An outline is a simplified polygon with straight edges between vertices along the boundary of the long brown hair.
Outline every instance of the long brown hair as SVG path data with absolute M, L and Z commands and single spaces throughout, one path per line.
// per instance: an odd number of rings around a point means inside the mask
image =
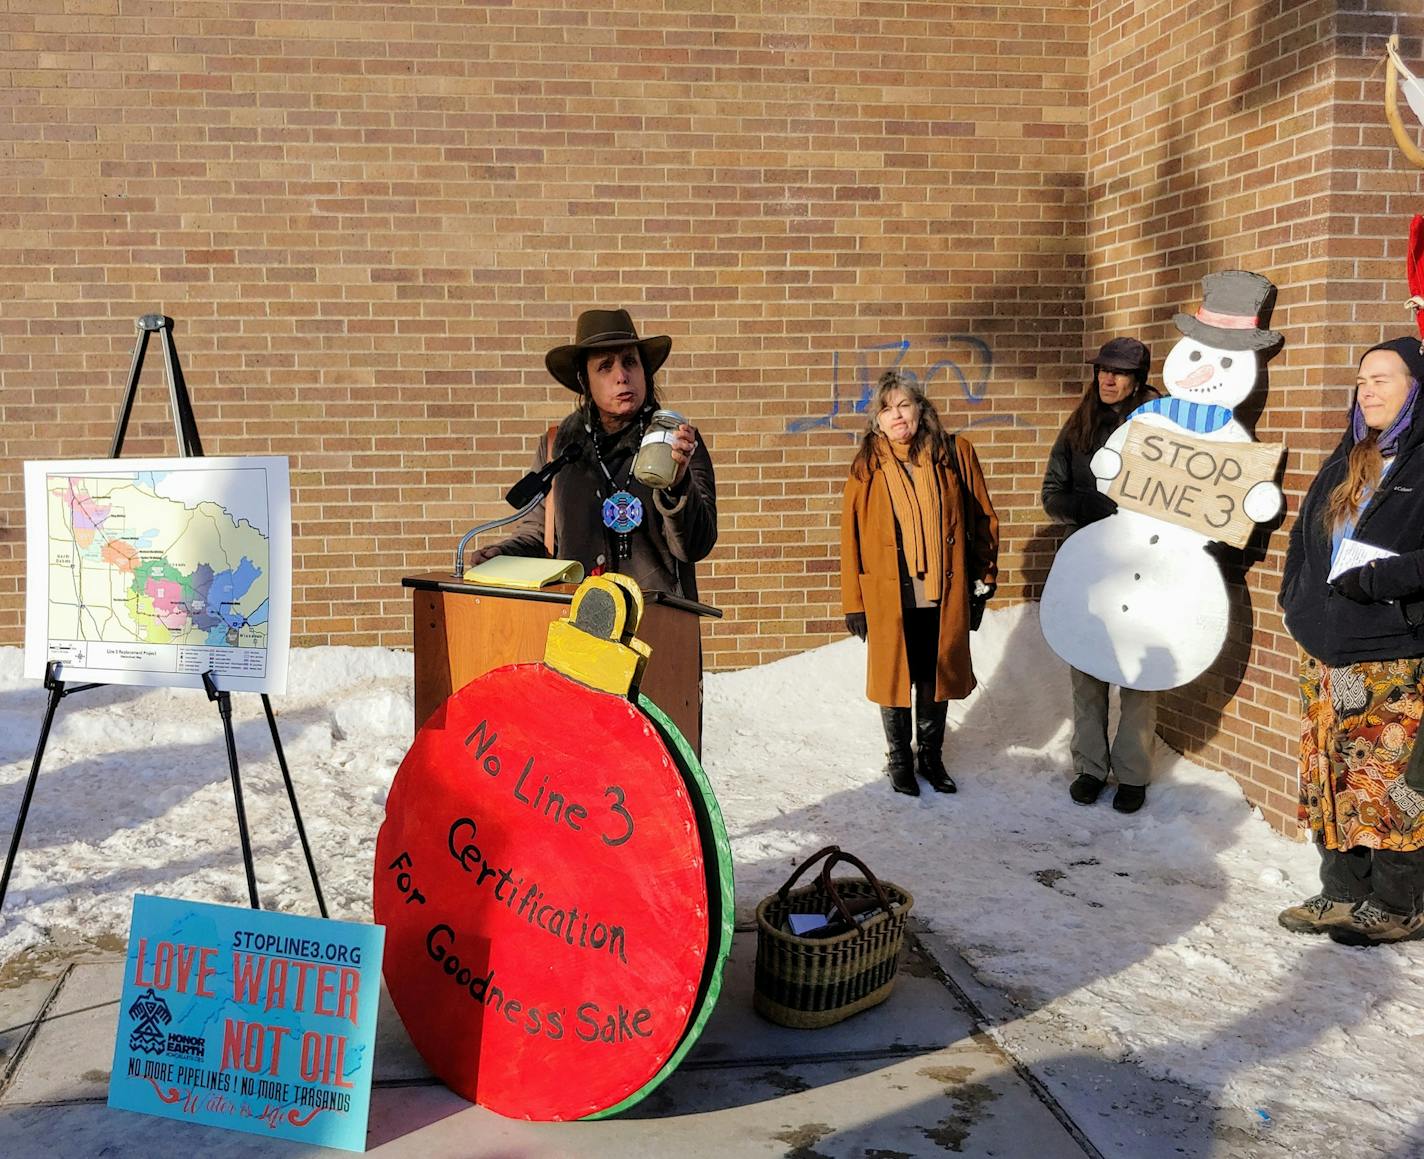
M 1091 380 L 1081 399 L 1065 423 L 1063 430 L 1068 449 L 1086 455 L 1095 450 L 1094 438 L 1102 417 L 1115 408 L 1101 401 L 1098 385 L 1098 368 L 1094 366 Z M 1116 406 L 1120 408 L 1119 414 L 1127 414 L 1140 405 L 1158 396 L 1148 385 L 1144 376 L 1131 371 L 1135 380 L 1135 385 L 1131 394 Z
M 881 434 L 877 417 L 885 409 L 887 396 L 896 389 L 902 391 L 919 409 L 918 427 L 910 442 L 910 460 L 920 462 L 921 456 L 927 454 L 933 462 L 948 462 L 949 444 L 938 412 L 915 377 L 896 368 L 883 373 L 866 408 L 867 426 L 852 465 L 852 471 L 860 478 L 868 478 L 876 463 L 875 440 Z
M 1383 456 L 1378 446 L 1379 430 L 1369 429 L 1365 437 L 1354 444 L 1349 452 L 1346 462 L 1346 476 L 1331 491 L 1322 515 L 1325 532 L 1331 534 L 1357 513 L 1367 493 L 1379 484 L 1383 467 Z

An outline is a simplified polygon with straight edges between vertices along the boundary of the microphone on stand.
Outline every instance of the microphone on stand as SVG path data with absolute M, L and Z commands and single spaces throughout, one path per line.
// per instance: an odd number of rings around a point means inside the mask
M 581 458 L 583 453 L 582 443 L 573 442 L 561 453 L 540 469 L 527 474 L 508 491 L 505 497 L 510 506 L 519 509 L 549 492 L 554 478 L 562 469 Z
M 574 443 L 543 467 L 526 475 L 506 493 L 506 501 L 516 509 L 515 513 L 479 525 L 466 532 L 455 549 L 453 575 L 458 578 L 465 576 L 464 556 L 466 548 L 476 536 L 511 523 L 522 516 L 540 498 L 548 494 L 555 475 L 565 467 L 581 458 L 583 453 L 582 444 Z

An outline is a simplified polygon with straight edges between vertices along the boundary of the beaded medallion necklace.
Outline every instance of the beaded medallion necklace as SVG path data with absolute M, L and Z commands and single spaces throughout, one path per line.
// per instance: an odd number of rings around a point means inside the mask
M 604 460 L 599 445 L 599 438 L 589 422 L 585 422 L 585 429 L 589 436 L 595 460 L 607 483 L 609 493 L 605 496 L 600 488 L 597 495 L 601 502 L 601 516 L 604 527 L 614 534 L 614 566 L 631 557 L 631 533 L 643 524 L 644 512 L 642 501 L 626 489 L 637 458 L 635 449 L 630 456 L 622 483 L 616 483 Z M 639 418 L 636 445 L 640 445 L 646 425 L 646 414 Z M 614 441 L 622 437 L 624 432 L 616 432 L 613 437 Z

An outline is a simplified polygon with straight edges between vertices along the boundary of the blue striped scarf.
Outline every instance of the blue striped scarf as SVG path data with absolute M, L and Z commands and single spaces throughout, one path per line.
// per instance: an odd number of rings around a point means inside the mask
M 1128 418 L 1149 414 L 1163 415 L 1178 425 L 1196 433 L 1210 433 L 1219 430 L 1232 420 L 1232 409 L 1218 405 L 1191 402 L 1173 397 L 1165 397 L 1152 400 L 1138 407 Z

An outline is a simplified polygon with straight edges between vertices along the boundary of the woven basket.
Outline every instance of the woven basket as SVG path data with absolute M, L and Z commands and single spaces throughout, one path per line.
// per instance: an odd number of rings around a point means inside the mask
M 856 857 L 830 845 L 804 862 L 778 891 L 761 902 L 756 911 L 758 930 L 754 1009 L 770 1021 L 793 1028 L 827 1027 L 885 1000 L 891 992 L 898 966 L 906 918 L 914 903 L 910 892 L 878 878 Z M 850 926 L 845 932 L 822 938 L 797 936 L 783 928 L 788 913 L 826 914 L 835 908 Z M 879 902 L 880 910 L 857 925 L 851 915 L 857 904 L 872 899 Z M 832 879 L 831 868 L 842 860 L 858 868 L 864 877 Z M 819 860 L 826 859 L 815 884 L 792 889 L 798 879 Z

